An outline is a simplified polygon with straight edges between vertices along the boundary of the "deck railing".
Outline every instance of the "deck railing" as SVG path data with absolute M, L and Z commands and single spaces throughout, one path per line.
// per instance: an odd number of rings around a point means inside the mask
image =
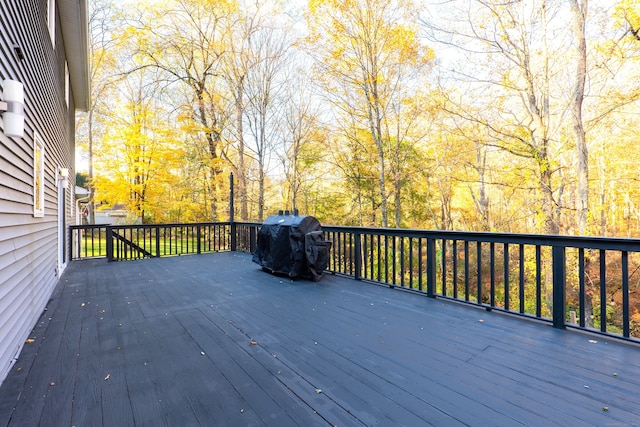
M 632 239 L 470 232 L 440 231 L 324 226 L 325 238 L 333 243 L 327 271 L 359 280 L 420 293 L 433 297 L 453 300 L 488 310 L 495 310 L 548 322 L 559 328 L 569 327 L 588 330 L 633 341 L 640 341 L 640 238 Z M 235 250 L 249 252 L 255 249 L 259 223 L 209 223 L 201 224 L 126 226 L 72 226 L 72 253 L 75 259 L 95 257 L 104 257 L 113 260 Z
M 226 251 L 232 250 L 231 233 L 230 223 L 213 223 L 171 224 L 137 225 L 109 225 L 71 226 L 71 249 L 72 259 L 106 258 L 110 261 L 130 260 L 153 257 L 158 257 Z

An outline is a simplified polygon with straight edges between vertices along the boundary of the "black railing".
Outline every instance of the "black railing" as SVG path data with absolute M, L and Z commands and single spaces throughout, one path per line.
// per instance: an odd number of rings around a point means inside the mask
M 495 310 L 548 322 L 557 327 L 578 328 L 635 341 L 640 339 L 640 239 L 628 239 L 466 232 L 324 226 L 325 238 L 333 242 L 328 272 L 351 277 L 355 279 L 465 303 L 489 310 Z M 126 226 L 73 226 L 73 259 L 103 257 L 114 260 L 236 250 L 252 253 L 255 248 L 259 223 L 205 223 L 189 224 Z
M 122 225 L 114 226 L 110 225 L 92 226 L 71 226 L 71 249 L 72 259 L 101 258 L 106 258 L 110 261 L 130 260 L 153 257 L 158 257 L 226 251 L 232 250 L 231 239 L 231 225 L 227 223 L 195 223 L 188 224 Z
M 333 242 L 329 271 L 357 279 L 423 293 L 429 296 L 451 299 L 491 310 L 497 310 L 550 322 L 557 327 L 575 327 L 630 339 L 640 338 L 640 239 L 628 239 L 442 231 L 429 231 L 394 229 L 373 229 L 350 227 L 325 227 L 326 238 Z

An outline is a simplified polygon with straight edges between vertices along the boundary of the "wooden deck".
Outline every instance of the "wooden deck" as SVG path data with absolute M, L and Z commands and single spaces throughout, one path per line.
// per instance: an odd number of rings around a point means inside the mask
M 321 282 L 294 281 L 264 273 L 243 253 L 214 254 L 113 263 L 100 260 L 72 262 L 13 370 L 0 389 L 0 426 L 330 426 L 402 426 L 640 425 L 640 347 L 578 332 L 557 330 L 535 322 L 333 276 L 325 276 Z

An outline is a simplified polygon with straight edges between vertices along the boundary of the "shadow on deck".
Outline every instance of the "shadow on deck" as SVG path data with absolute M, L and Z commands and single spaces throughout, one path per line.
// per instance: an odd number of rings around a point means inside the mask
M 277 426 L 444 425 L 638 425 L 640 421 L 640 347 L 582 333 L 558 330 L 547 325 L 334 276 L 325 276 L 321 282 L 293 281 L 264 273 L 244 253 L 215 254 L 114 263 L 98 260 L 71 263 L 16 364 L 0 389 L 0 425 L 14 426 L 240 426 L 263 425 Z

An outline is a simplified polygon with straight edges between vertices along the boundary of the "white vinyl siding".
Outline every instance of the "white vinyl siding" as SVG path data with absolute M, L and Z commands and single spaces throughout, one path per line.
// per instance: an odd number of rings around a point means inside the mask
M 0 384 L 5 379 L 23 346 L 30 345 L 25 343 L 52 296 L 56 285 L 59 262 L 67 262 L 58 259 L 59 249 L 58 187 L 57 166 L 64 165 L 69 168 L 69 187 L 64 198 L 66 218 L 65 225 L 73 224 L 72 210 L 75 173 L 73 169 L 74 158 L 75 104 L 73 97 L 74 87 L 69 87 L 74 78 L 78 79 L 78 69 L 72 66 L 80 54 L 74 49 L 68 68 L 64 65 L 68 58 L 64 43 L 55 44 L 55 34 L 74 23 L 86 6 L 86 0 L 28 0 L 0 2 L 0 21 L 4 29 L 0 32 L 0 78 L 8 78 L 19 81 L 24 85 L 25 99 L 25 129 L 23 138 L 8 138 L 0 131 L 0 242 Z M 38 60 L 19 60 L 12 50 L 17 39 L 22 47 L 27 56 Z M 65 5 L 65 14 L 61 15 L 59 9 Z M 75 33 L 70 33 L 67 39 L 72 41 Z

